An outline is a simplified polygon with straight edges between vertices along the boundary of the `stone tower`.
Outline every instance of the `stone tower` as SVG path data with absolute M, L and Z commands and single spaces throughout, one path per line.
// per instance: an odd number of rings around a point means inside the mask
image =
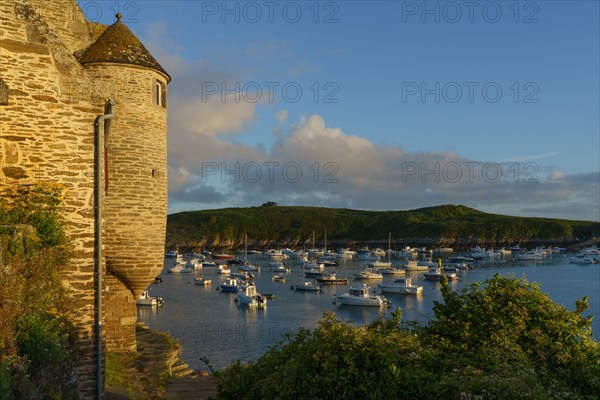
M 104 235 L 106 266 L 106 281 L 105 316 L 106 344 L 108 349 L 135 350 L 136 300 L 163 268 L 167 202 L 166 157 L 166 90 L 170 77 L 122 21 L 121 15 L 117 13 L 117 21 L 106 29 L 93 44 L 78 55 L 78 59 L 90 76 L 104 86 L 104 92 L 116 101 L 116 115 L 111 124 L 110 133 L 106 139 L 106 169 L 107 173 L 104 203 Z
M 119 18 L 109 27 L 87 21 L 76 0 L 0 0 L 0 187 L 50 181 L 65 185 L 66 197 L 62 210 L 74 255 L 64 273 L 63 283 L 70 291 L 76 313 L 72 319 L 78 329 L 80 354 L 77 363 L 77 378 L 81 398 L 92 398 L 96 388 L 96 353 L 94 323 L 94 245 L 94 121 L 104 110 L 107 97 L 117 101 L 106 144 L 106 167 L 104 205 L 104 329 L 106 349 L 135 349 L 136 297 L 162 269 L 167 204 L 166 159 L 166 90 L 170 77 Z

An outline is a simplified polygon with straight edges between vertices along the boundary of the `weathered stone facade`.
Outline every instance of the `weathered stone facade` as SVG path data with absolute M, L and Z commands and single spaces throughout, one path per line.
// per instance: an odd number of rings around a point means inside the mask
M 167 201 L 166 162 L 166 86 L 170 78 L 120 19 L 109 27 L 87 21 L 75 0 L 5 0 L 0 3 L 0 187 L 46 181 L 59 182 L 67 188 L 67 199 L 63 209 L 75 255 L 64 278 L 64 284 L 71 290 L 78 314 L 73 317 L 80 332 L 83 357 L 77 366 L 82 397 L 89 398 L 95 389 L 94 298 L 94 119 L 103 113 L 107 98 L 116 100 L 115 113 L 106 142 L 107 172 L 103 212 L 104 222 L 103 249 L 105 268 L 104 278 L 105 344 L 108 349 L 135 349 L 136 299 L 162 268 Z

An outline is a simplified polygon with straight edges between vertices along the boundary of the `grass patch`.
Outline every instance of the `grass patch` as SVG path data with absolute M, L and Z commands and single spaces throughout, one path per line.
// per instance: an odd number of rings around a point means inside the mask
M 120 387 L 127 387 L 126 374 L 125 376 L 124 370 L 126 367 L 130 366 L 135 358 L 135 353 L 121 352 L 107 352 L 105 355 L 105 381 L 107 386 Z

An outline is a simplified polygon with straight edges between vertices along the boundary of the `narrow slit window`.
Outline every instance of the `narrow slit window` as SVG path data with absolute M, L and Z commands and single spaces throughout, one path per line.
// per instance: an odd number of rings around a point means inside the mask
M 158 80 L 155 80 L 153 90 L 154 104 L 162 107 L 166 108 L 166 88 L 164 83 Z

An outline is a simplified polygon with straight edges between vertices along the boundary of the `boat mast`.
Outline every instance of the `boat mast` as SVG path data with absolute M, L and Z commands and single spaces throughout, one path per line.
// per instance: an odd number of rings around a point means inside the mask
M 388 243 L 388 263 L 391 264 L 391 259 L 390 261 L 391 255 L 391 231 L 389 232 Z
M 327 251 L 327 241 L 326 228 L 324 231 L 324 255 L 326 255 Z
M 246 231 L 245 236 L 245 264 L 248 264 L 247 257 L 247 250 L 248 246 L 247 239 L 247 233 Z

